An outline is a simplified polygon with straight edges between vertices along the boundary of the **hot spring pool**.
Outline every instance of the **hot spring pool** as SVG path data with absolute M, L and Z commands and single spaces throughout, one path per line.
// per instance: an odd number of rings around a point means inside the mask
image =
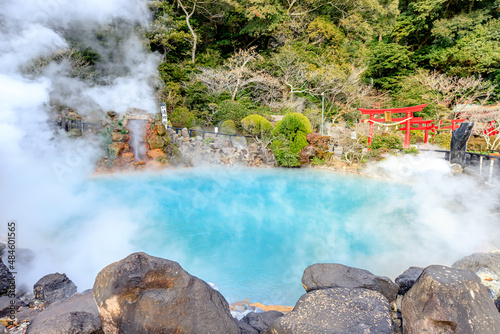
M 408 204 L 412 195 L 407 186 L 378 181 L 359 176 L 315 170 L 251 169 L 190 169 L 169 171 L 159 175 L 136 174 L 92 180 L 88 186 L 100 194 L 102 201 L 118 201 L 144 212 L 131 242 L 136 250 L 179 262 L 190 273 L 216 285 L 229 302 L 247 299 L 253 302 L 293 305 L 304 291 L 301 282 L 302 271 L 309 265 L 320 262 L 336 262 L 371 270 L 380 275 L 393 275 L 399 272 L 380 272 L 379 264 L 405 242 L 396 235 L 400 229 L 411 224 L 415 219 L 415 212 Z M 402 263 L 399 273 L 406 269 Z

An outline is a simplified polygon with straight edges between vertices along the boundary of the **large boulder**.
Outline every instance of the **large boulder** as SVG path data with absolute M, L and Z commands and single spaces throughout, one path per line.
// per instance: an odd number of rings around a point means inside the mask
M 81 294 L 77 294 L 64 300 L 60 300 L 55 302 L 39 313 L 30 320 L 30 324 L 28 328 L 28 333 L 33 334 L 57 334 L 61 333 L 70 334 L 103 334 L 99 318 L 99 313 L 92 294 L 89 290 Z
M 468 270 L 476 274 L 481 280 L 482 284 L 486 286 L 493 300 L 496 300 L 500 298 L 500 253 L 476 253 L 463 258 L 453 264 L 452 267 L 462 269 Z
M 36 299 L 40 301 L 44 302 L 48 305 L 59 299 L 67 298 L 73 295 L 77 292 L 77 288 L 75 284 L 65 275 L 67 274 L 53 273 L 45 276 L 35 283 L 33 291 Z
M 395 281 L 399 288 L 398 294 L 403 295 L 407 293 L 417 280 L 419 276 L 420 276 L 424 269 L 425 268 L 417 267 L 410 267 L 403 273 L 396 278 Z
M 434 265 L 426 268 L 411 289 L 407 292 L 402 301 L 402 312 L 404 332 L 408 334 L 431 333 L 500 333 L 500 314 L 497 310 L 486 289 L 481 283 L 479 278 L 470 271 L 442 266 Z
M 228 304 L 222 295 L 203 281 L 189 274 L 176 262 L 151 256 L 144 253 L 133 253 L 124 259 L 107 266 L 97 276 L 92 290 L 98 307 L 103 329 L 105 333 L 213 333 L 239 333 L 238 326 L 230 313 Z
M 321 333 L 354 334 L 376 333 L 381 334 L 393 334 L 392 324 L 390 316 L 390 307 L 386 298 L 377 292 L 365 289 L 333 288 L 316 290 L 303 295 L 296 304 L 293 311 L 276 319 L 265 333 L 272 334 Z
M 314 264 L 306 268 L 302 277 L 302 283 L 307 292 L 319 289 L 338 287 L 349 288 L 362 288 L 380 292 L 390 303 L 396 299 L 398 291 L 398 286 L 387 277 L 381 276 L 377 276 L 366 270 L 346 266 L 341 264 L 330 263 L 324 264 Z

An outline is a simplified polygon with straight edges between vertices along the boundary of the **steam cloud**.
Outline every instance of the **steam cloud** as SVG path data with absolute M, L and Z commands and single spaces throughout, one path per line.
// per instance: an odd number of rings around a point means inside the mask
M 0 234 L 5 236 L 9 219 L 17 221 L 18 274 L 17 282 L 29 290 L 34 282 L 45 274 L 64 271 L 81 288 L 88 288 L 99 269 L 131 252 L 129 241 L 135 229 L 134 220 L 137 210 L 109 200 L 105 205 L 97 200 L 98 195 L 81 188 L 92 171 L 101 151 L 99 139 L 69 139 L 52 126 L 51 105 L 57 104 L 74 108 L 80 113 L 103 119 L 107 110 L 123 112 L 131 106 L 151 111 L 155 111 L 154 89 L 160 57 L 146 50 L 134 29 L 139 25 L 147 25 L 149 17 L 145 0 L 29 0 L 25 1 L 1 0 L 0 25 L 0 199 Z M 53 55 L 66 52 L 74 46 L 70 43 L 78 43 L 79 49 L 95 49 L 101 57 L 96 69 L 100 74 L 96 80 L 84 80 L 72 70 L 68 58 L 61 61 L 49 61 Z M 28 265 L 27 253 L 22 248 L 32 249 L 37 257 Z M 114 37 L 103 41 L 96 37 L 101 30 Z M 49 59 L 44 66 L 35 66 L 40 60 Z

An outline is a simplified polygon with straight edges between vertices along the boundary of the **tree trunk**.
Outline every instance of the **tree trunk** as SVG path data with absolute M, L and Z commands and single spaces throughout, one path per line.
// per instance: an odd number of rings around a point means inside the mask
M 187 9 L 186 9 L 181 1 L 182 0 L 177 0 L 179 5 L 184 12 L 186 16 L 186 22 L 189 29 L 193 37 L 192 51 L 191 54 L 192 62 L 195 63 L 195 59 L 197 44 L 197 36 L 193 28 L 190 23 L 190 19 L 194 13 L 196 8 L 197 2 L 199 0 L 195 0 L 193 3 L 193 7 L 190 13 L 188 13 Z
M 197 44 L 197 36 L 189 21 L 190 17 L 191 16 L 186 16 L 186 21 L 189 29 L 193 37 L 193 41 L 192 50 L 191 54 L 192 62 L 195 63 L 195 59 Z

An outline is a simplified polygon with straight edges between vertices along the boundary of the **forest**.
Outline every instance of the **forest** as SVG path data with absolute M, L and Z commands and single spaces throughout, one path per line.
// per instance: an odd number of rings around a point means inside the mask
M 271 114 L 301 113 L 311 124 L 297 124 L 296 129 L 303 128 L 319 132 L 321 122 L 355 128 L 361 118 L 358 108 L 391 108 L 427 104 L 423 111 L 415 115 L 424 119 L 445 120 L 460 118 L 480 118 L 481 112 L 468 112 L 465 107 L 470 104 L 493 105 L 500 99 L 500 0 L 446 0 L 333 0 L 164 0 L 147 2 L 151 20 L 149 24 L 135 27 L 146 47 L 161 57 L 156 101 L 166 103 L 170 122 L 174 127 L 205 128 L 219 126 L 227 131 L 250 132 L 259 140 L 267 134 L 266 144 L 289 146 L 285 137 L 281 137 L 256 115 L 268 120 Z M 92 69 L 99 68 L 100 54 L 90 48 L 82 48 L 75 42 L 69 56 L 76 67 L 85 69 L 75 74 L 89 80 L 98 80 L 99 74 Z M 115 28 L 95 33 L 106 44 Z M 295 141 L 293 133 L 288 141 Z
M 145 33 L 152 51 L 161 52 L 164 60 L 160 67 L 160 74 L 165 85 L 161 92 L 161 99 L 165 101 L 170 111 L 182 118 L 186 126 L 193 126 L 189 122 L 211 123 L 225 120 L 223 116 L 233 109 L 249 109 L 257 112 L 290 110 L 303 112 L 315 123 L 323 101 L 326 119 L 333 120 L 339 117 L 347 122 L 360 118 L 357 107 L 401 107 L 425 103 L 424 118 L 440 119 L 453 117 L 452 112 L 455 106 L 474 102 L 482 104 L 498 100 L 500 92 L 500 39 L 499 1 L 426 0 L 412 1 L 368 0 L 272 0 L 220 0 L 203 2 L 195 0 L 176 0 L 172 1 L 151 1 L 149 6 L 153 16 L 153 22 Z

